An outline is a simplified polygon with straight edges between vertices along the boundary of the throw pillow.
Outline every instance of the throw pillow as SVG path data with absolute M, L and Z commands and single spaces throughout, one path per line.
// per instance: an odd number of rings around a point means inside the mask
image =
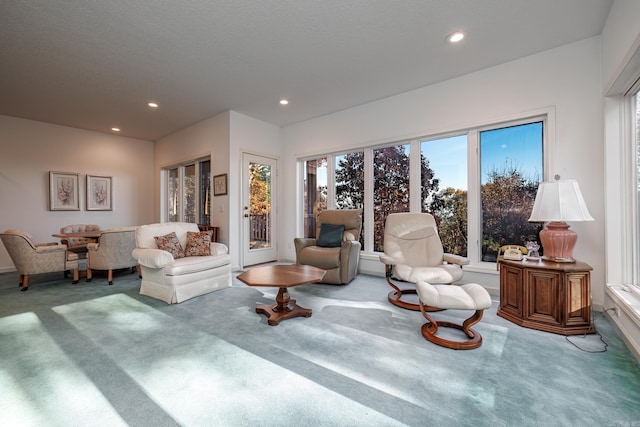
M 158 249 L 164 250 L 172 254 L 175 259 L 185 257 L 185 253 L 179 241 L 175 232 L 172 232 L 164 236 L 155 236 L 154 238 Z
M 185 256 L 206 256 L 210 255 L 210 248 L 212 232 L 208 231 L 206 232 L 187 232 L 187 240 L 185 252 Z
M 321 247 L 337 247 L 341 246 L 343 238 L 344 229 L 344 225 L 324 224 L 324 222 L 321 226 L 320 233 L 317 240 L 317 245 Z

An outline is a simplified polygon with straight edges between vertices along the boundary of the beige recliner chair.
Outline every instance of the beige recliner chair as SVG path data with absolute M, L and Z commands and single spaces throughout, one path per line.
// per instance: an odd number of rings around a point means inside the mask
M 439 237 L 435 220 L 431 214 L 425 213 L 394 213 L 388 215 L 385 223 L 384 240 L 384 254 L 380 255 L 381 262 L 385 264 L 387 281 L 394 290 L 388 294 L 388 298 L 391 303 L 400 307 L 416 311 L 420 310 L 419 301 L 412 302 L 407 299 L 403 299 L 403 295 L 417 293 L 415 284 L 421 281 L 431 284 L 450 284 L 461 279 L 464 274 L 461 266 L 470 263 L 467 258 L 457 255 L 445 253 Z M 391 280 L 394 279 L 413 284 L 411 288 L 402 289 Z
M 98 243 L 87 243 L 87 282 L 91 282 L 94 270 L 103 271 L 107 271 L 108 282 L 109 286 L 113 284 L 113 270 L 129 268 L 133 271 L 137 266 L 139 271 L 137 260 L 132 256 L 132 252 L 136 248 L 135 233 L 136 227 L 124 227 L 120 228 L 115 228 L 103 231 L 98 239 Z
M 79 275 L 78 266 L 78 255 L 68 251 L 66 245 L 60 245 L 56 243 L 42 243 L 38 244 L 34 242 L 32 236 L 28 233 L 17 230 L 7 230 L 0 234 L 0 237 L 19 274 L 19 285 L 22 291 L 27 291 L 29 287 L 29 277 L 34 274 L 39 274 L 53 272 L 65 272 L 68 270 L 73 270 L 73 284 L 77 283 Z
M 359 241 L 362 225 L 362 209 L 344 209 L 340 210 L 326 210 L 318 213 L 316 223 L 316 238 L 294 238 L 296 253 L 296 264 L 311 265 L 327 271 L 321 283 L 338 284 L 346 284 L 352 281 L 357 275 L 361 245 Z

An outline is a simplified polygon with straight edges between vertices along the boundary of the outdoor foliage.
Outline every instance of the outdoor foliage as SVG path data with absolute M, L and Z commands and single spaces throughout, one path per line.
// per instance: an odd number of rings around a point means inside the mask
M 405 150 L 405 146 L 401 145 L 374 150 L 374 189 L 373 193 L 374 217 L 374 250 L 383 252 L 384 221 L 389 213 L 409 211 L 409 156 Z M 347 154 L 338 163 L 336 170 L 336 205 L 338 209 L 357 208 L 363 207 L 364 187 L 364 152 L 356 152 Z M 421 156 L 422 178 L 421 188 L 423 201 L 438 190 L 439 180 L 435 177 L 427 159 Z
M 484 261 L 493 261 L 500 246 L 507 244 L 517 244 L 524 245 L 527 240 L 536 240 L 541 227 L 541 223 L 529 223 L 528 218 L 534 202 L 538 184 L 538 180 L 525 178 L 515 166 L 499 170 L 490 171 L 487 182 L 481 186 L 483 239 L 482 244 L 482 256 Z M 389 212 L 409 212 L 409 157 L 403 146 L 395 146 L 374 150 L 374 250 L 383 251 L 384 223 Z M 468 246 L 467 191 L 450 187 L 439 190 L 439 182 L 425 157 L 421 155 L 421 197 L 424 212 L 432 213 L 438 224 L 438 231 L 446 252 L 467 255 Z M 364 187 L 364 152 L 348 153 L 338 163 L 336 170 L 336 206 L 340 209 L 363 207 Z
M 250 200 L 250 215 L 265 215 L 271 212 L 271 170 L 270 166 L 257 163 L 251 163 L 249 172 L 250 174 L 249 184 L 250 188 L 249 194 Z
M 507 244 L 525 245 L 527 240 L 537 240 L 539 232 L 542 227 L 542 223 L 532 223 L 528 221 L 536 196 L 538 184 L 537 180 L 525 178 L 516 167 L 510 166 L 501 171 L 496 170 L 490 171 L 488 181 L 481 187 L 483 232 L 482 251 L 483 261 L 493 261 L 500 246 Z

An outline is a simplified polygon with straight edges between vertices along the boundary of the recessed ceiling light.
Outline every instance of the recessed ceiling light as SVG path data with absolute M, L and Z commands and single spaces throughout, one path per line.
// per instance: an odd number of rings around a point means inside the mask
M 148 102 L 147 105 L 152 108 L 157 108 L 160 106 L 157 103 L 153 102 Z
M 451 33 L 447 36 L 446 40 L 450 43 L 457 43 L 464 39 L 465 37 L 465 33 L 460 31 L 459 31 Z
M 121 129 L 117 127 L 112 127 L 111 130 L 115 132 L 120 132 Z
M 288 105 L 289 101 L 286 99 L 282 99 L 278 102 L 282 105 Z

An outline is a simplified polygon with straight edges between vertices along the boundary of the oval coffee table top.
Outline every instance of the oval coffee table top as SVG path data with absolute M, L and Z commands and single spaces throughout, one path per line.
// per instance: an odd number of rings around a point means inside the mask
M 250 286 L 259 286 L 288 287 L 318 282 L 323 279 L 326 271 L 309 265 L 294 264 L 292 265 L 276 265 L 252 268 L 238 275 L 237 279 Z

